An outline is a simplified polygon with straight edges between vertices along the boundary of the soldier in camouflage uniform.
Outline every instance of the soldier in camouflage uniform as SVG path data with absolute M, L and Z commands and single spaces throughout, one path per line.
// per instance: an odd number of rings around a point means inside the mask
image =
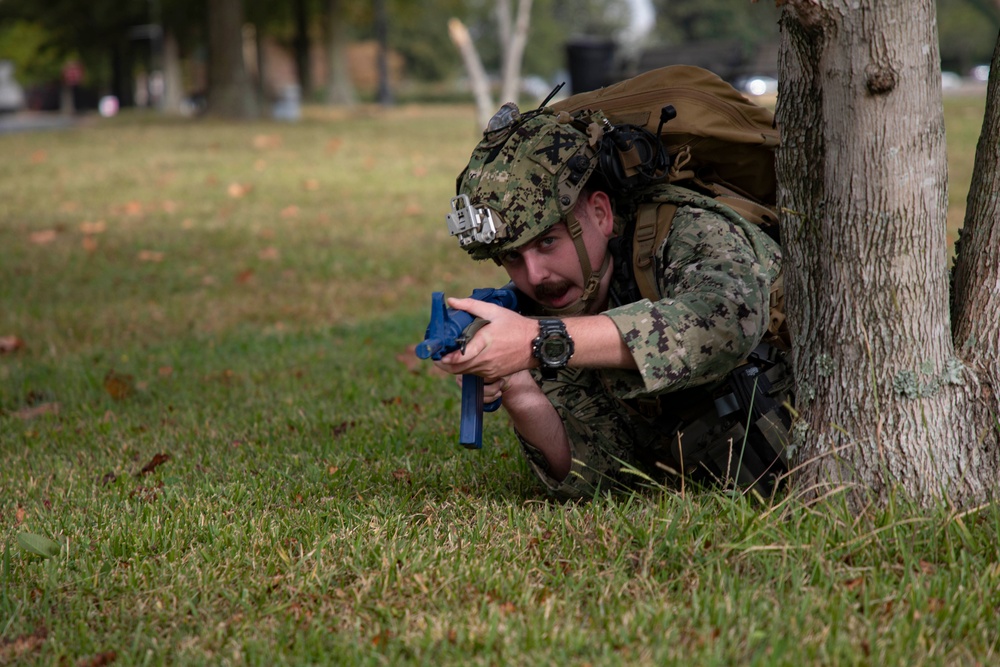
M 459 196 L 453 200 L 448 227 L 473 258 L 496 260 L 507 272 L 520 293 L 521 313 L 471 299 L 449 299 L 448 305 L 489 321 L 461 351 L 446 355 L 437 366 L 456 375 L 471 373 L 486 378 L 485 401 L 501 397 L 531 468 L 553 494 L 564 497 L 590 496 L 598 488 L 638 481 L 634 469 L 650 475 L 666 471 L 733 481 L 769 494 L 775 476 L 783 472 L 780 448 L 754 428 L 746 430 L 748 411 L 734 408 L 731 376 L 753 354 L 761 355 L 752 388 L 779 365 L 770 351 L 759 347 L 768 327 L 770 290 L 780 270 L 780 247 L 761 230 L 715 200 L 673 185 L 650 185 L 623 195 L 609 187 L 600 160 L 602 125 L 541 109 L 523 115 L 507 104 L 490 124 L 459 181 Z M 677 206 L 667 238 L 655 251 L 656 300 L 642 298 L 636 285 L 630 245 L 638 205 L 654 199 Z M 766 397 L 772 407 L 783 399 L 776 390 Z M 764 422 L 775 424 L 773 409 L 762 417 Z

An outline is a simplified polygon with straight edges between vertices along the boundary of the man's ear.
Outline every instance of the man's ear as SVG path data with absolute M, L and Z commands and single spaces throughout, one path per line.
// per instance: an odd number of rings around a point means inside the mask
M 606 238 L 611 238 L 614 233 L 614 215 L 612 205 L 610 199 L 606 193 L 602 191 L 595 191 L 590 193 L 589 200 L 594 218 L 599 227 Z

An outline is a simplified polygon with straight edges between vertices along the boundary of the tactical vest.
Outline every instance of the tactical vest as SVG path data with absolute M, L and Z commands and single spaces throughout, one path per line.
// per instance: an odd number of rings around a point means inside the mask
M 790 400 L 792 380 L 785 358 L 791 342 L 784 314 L 783 282 L 780 271 L 770 288 L 770 318 L 767 333 L 748 359 L 717 385 L 707 388 L 708 400 L 693 402 L 702 407 L 696 412 L 681 416 L 667 427 L 684 438 L 672 437 L 671 454 L 675 461 L 683 461 L 687 471 L 701 469 L 722 480 L 732 480 L 762 496 L 770 496 L 776 481 L 788 470 L 787 451 L 790 434 L 790 415 L 783 405 Z M 658 186 L 640 195 L 634 209 L 634 224 L 617 231 L 632 234 L 630 242 L 632 276 L 641 297 L 654 301 L 661 299 L 655 273 L 657 252 L 668 236 L 677 209 L 682 206 L 693 206 L 714 212 L 739 224 L 741 219 L 756 225 L 774 239 L 777 234 L 777 217 L 773 210 L 735 195 L 711 197 L 677 186 Z M 655 421 L 660 415 L 675 413 L 676 402 L 667 394 L 633 402 L 636 409 Z M 720 423 L 728 425 L 723 433 L 718 432 Z

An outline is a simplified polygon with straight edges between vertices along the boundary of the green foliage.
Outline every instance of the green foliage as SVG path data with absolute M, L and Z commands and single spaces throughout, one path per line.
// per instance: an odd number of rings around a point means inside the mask
M 460 72 L 461 64 L 457 51 L 451 42 L 448 33 L 447 22 L 450 17 L 462 15 L 464 2 L 457 0 L 426 0 L 420 3 L 397 1 L 391 4 L 389 40 L 393 48 L 398 51 L 407 59 L 407 76 L 422 81 L 438 81 L 452 78 Z
M 974 66 L 978 64 L 989 63 L 998 37 L 997 31 L 1000 26 L 1000 10 L 993 3 L 965 0 L 937 0 L 938 18 L 938 28 L 943 69 L 953 71 L 965 75 Z
M 12 60 L 15 66 L 15 77 L 24 86 L 58 80 L 65 55 L 55 44 L 54 36 L 44 27 L 38 23 L 21 20 L 6 23 L 0 23 L 0 59 Z
M 781 11 L 772 3 L 766 2 L 752 3 L 746 0 L 654 0 L 657 13 L 657 24 L 656 33 L 660 40 L 669 44 L 682 44 L 688 41 L 703 40 L 736 40 L 751 48 L 767 43 L 775 44 L 778 40 L 778 19 Z
M 57 556 L 60 552 L 61 548 L 59 544 L 43 536 L 30 533 L 21 533 L 17 535 L 17 543 L 23 551 L 45 558 Z

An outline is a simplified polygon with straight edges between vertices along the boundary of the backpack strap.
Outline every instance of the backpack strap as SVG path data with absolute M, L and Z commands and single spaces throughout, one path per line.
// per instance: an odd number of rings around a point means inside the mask
M 649 202 L 638 206 L 633 243 L 633 265 L 636 282 L 642 297 L 655 301 L 659 299 L 655 271 L 655 254 L 657 249 L 668 235 L 678 206 L 673 203 Z
M 673 219 L 679 206 L 691 205 L 721 212 L 728 208 L 728 215 L 736 215 L 759 228 L 767 234 L 777 233 L 777 213 L 773 208 L 750 200 L 728 188 L 714 184 L 710 189 L 716 196 L 711 196 L 677 186 L 661 186 L 662 190 L 654 199 L 640 202 L 636 209 L 634 230 L 632 242 L 632 265 L 634 280 L 641 296 L 652 301 L 660 300 L 656 272 L 656 253 L 670 232 Z M 784 313 L 783 275 L 779 273 L 770 286 L 769 325 L 764 340 L 779 349 L 788 351 L 791 347 L 791 339 Z

